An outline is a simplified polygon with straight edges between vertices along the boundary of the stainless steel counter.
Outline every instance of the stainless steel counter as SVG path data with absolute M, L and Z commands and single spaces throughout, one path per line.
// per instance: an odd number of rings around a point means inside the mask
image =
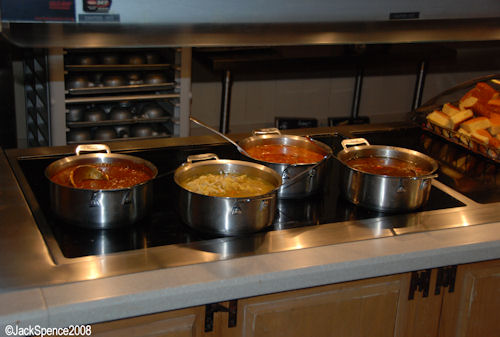
M 411 233 L 431 231 L 500 222 L 499 203 L 480 205 L 437 181 L 432 184 L 465 204 L 466 206 L 447 209 L 398 215 L 380 216 L 372 219 L 351 221 L 260 233 L 249 238 L 221 238 L 178 245 L 172 245 L 78 258 L 66 258 L 62 255 L 54 238 L 49 235 L 43 237 L 27 204 L 19 185 L 26 183 L 22 176 L 16 178 L 9 165 L 15 166 L 16 162 L 9 163 L 3 151 L 0 155 L 0 217 L 2 221 L 0 225 L 0 268 L 1 272 L 0 287 L 3 291 L 26 288 L 47 286 L 79 281 L 92 280 L 134 273 L 216 261 L 230 260 L 239 257 L 260 255 L 367 240 L 395 237 Z M 221 143 L 216 136 L 176 138 L 151 141 L 119 142 L 112 144 L 112 150 L 131 149 L 212 143 Z M 9 150 L 10 156 L 42 156 L 57 152 L 71 154 L 73 146 L 52 148 L 35 148 L 24 150 Z M 329 128 L 320 128 L 312 130 L 317 133 L 334 132 Z M 345 133 L 349 132 L 349 127 L 341 129 Z M 310 130 L 296 131 L 311 134 Z M 234 135 L 235 140 L 242 136 Z M 41 210 L 33 209 L 34 214 Z

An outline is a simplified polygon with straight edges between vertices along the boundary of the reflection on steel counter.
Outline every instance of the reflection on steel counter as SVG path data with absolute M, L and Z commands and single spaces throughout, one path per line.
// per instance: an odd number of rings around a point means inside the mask
M 155 180 L 153 210 L 150 216 L 134 225 L 116 230 L 94 230 L 77 228 L 57 219 L 50 211 L 48 194 L 49 188 L 48 183 L 43 175 L 44 168 L 56 159 L 61 158 L 64 154 L 55 154 L 39 158 L 28 158 L 19 160 L 20 166 L 37 200 L 29 200 L 32 208 L 39 206 L 40 212 L 35 212 L 36 220 L 41 228 L 49 228 L 64 256 L 70 258 L 126 251 L 177 244 L 195 244 L 201 247 L 210 239 L 218 239 L 213 235 L 204 234 L 189 228 L 180 219 L 177 209 L 177 189 L 171 174 Z M 363 221 L 383 215 L 382 213 L 355 206 L 345 199 L 339 192 L 339 164 L 334 157 L 328 161 L 328 173 L 327 180 L 320 192 L 308 198 L 284 200 L 279 200 L 277 214 L 272 225 L 262 230 L 262 234 L 247 235 L 244 240 L 223 239 L 226 243 L 235 241 L 248 243 L 248 246 L 226 247 L 232 251 L 253 247 L 266 232 L 354 220 L 359 220 L 359 226 L 363 226 Z M 185 161 L 188 155 L 211 152 L 228 159 L 242 159 L 241 154 L 229 144 L 220 145 L 216 144 L 166 148 L 145 149 L 126 153 L 149 160 L 157 166 L 160 175 L 176 168 Z M 425 211 L 463 206 L 465 205 L 444 192 L 433 186 L 429 201 L 421 210 Z M 329 134 L 314 138 L 338 150 L 343 137 Z M 392 225 L 401 227 L 402 223 L 396 223 Z

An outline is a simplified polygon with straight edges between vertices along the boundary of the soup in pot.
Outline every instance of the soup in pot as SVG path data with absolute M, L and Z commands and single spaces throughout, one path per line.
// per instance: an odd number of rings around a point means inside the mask
M 71 173 L 75 168 L 79 166 L 78 164 L 67 167 L 55 173 L 50 179 L 53 182 L 60 185 L 84 189 L 99 189 L 106 190 L 127 188 L 147 181 L 153 178 L 153 172 L 146 165 L 129 162 L 119 162 L 108 164 L 102 163 L 90 164 L 97 169 L 107 174 L 109 178 L 108 180 L 102 179 L 87 179 L 79 181 L 76 186 L 72 185 L 70 177 Z
M 362 157 L 360 158 L 354 158 L 346 161 L 346 163 L 349 167 L 367 173 L 390 176 L 401 177 L 415 177 L 427 175 L 431 172 L 406 161 L 394 158 L 382 157 Z
M 266 144 L 252 147 L 246 150 L 249 155 L 253 158 L 259 160 L 273 163 L 294 164 L 310 164 L 318 162 L 324 158 L 324 154 L 320 153 L 301 147 L 289 145 L 275 144 Z
M 192 177 L 181 183 L 182 187 L 192 192 L 209 196 L 224 197 L 249 197 L 266 194 L 275 188 L 275 186 L 262 178 L 254 177 L 244 174 L 226 173 L 222 172 L 219 174 L 214 174 L 210 173 Z

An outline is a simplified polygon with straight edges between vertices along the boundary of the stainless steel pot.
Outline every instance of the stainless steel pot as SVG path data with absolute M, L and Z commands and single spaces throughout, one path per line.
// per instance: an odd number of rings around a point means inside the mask
M 256 163 L 234 160 L 221 160 L 214 154 L 202 154 L 188 157 L 186 162 L 177 169 L 174 174 L 174 180 L 180 188 L 179 201 L 180 214 L 184 223 L 197 230 L 204 232 L 227 236 L 233 236 L 256 232 L 272 224 L 277 210 L 276 206 L 277 190 L 281 183 L 281 178 L 277 172 L 265 166 Z M 269 193 L 258 196 L 242 198 L 208 196 L 191 192 L 183 187 L 183 182 L 194 176 L 211 173 L 219 174 L 221 172 L 246 174 L 264 179 L 277 187 Z
M 392 212 L 413 211 L 423 206 L 428 200 L 431 188 L 432 179 L 437 177 L 438 164 L 435 160 L 423 154 L 413 150 L 397 147 L 377 145 L 370 145 L 364 138 L 356 138 L 342 141 L 343 150 L 336 155 L 341 164 L 340 175 L 341 190 L 348 200 L 357 205 L 384 212 Z M 377 157 L 398 159 L 425 170 L 429 174 L 413 177 L 397 177 L 363 172 L 349 166 L 347 162 L 352 158 Z
M 326 163 L 332 154 L 332 149 L 327 145 L 321 142 L 302 136 L 286 135 L 282 135 L 278 129 L 272 128 L 253 131 L 253 136 L 243 139 L 239 144 L 245 151 L 255 146 L 270 144 L 286 145 L 302 147 L 316 152 L 320 152 L 324 155 L 324 159 L 319 162 L 311 164 L 285 164 L 268 162 L 255 159 L 243 153 L 241 153 L 251 160 L 271 168 L 279 173 L 282 177 L 283 183 L 278 192 L 278 198 L 301 198 L 313 195 L 321 191 L 325 180 L 326 172 Z
M 135 156 L 119 154 L 111 154 L 108 146 L 101 144 L 87 144 L 76 147 L 76 155 L 60 159 L 50 164 L 45 170 L 45 175 L 50 182 L 50 188 L 51 208 L 55 215 L 67 222 L 81 227 L 103 229 L 120 227 L 130 225 L 140 220 L 150 213 L 153 203 L 153 181 L 157 174 L 157 168 L 150 162 Z M 69 166 L 80 164 L 113 163 L 124 161 L 132 162 L 145 165 L 154 173 L 151 180 L 127 188 L 111 190 L 79 189 L 53 183 L 50 179 L 55 173 Z M 92 153 L 79 155 L 83 151 L 103 151 L 107 153 Z

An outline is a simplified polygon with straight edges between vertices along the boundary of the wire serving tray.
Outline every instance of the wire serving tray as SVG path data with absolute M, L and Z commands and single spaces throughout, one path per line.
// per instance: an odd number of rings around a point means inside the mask
M 440 110 L 445 103 L 450 103 L 458 105 L 457 103 L 461 97 L 475 86 L 478 82 L 486 82 L 500 92 L 500 73 L 475 78 L 459 84 L 443 92 L 429 100 L 413 112 L 413 120 L 425 130 L 439 136 L 447 141 L 458 145 L 472 152 L 487 158 L 497 163 L 500 163 L 500 149 L 481 143 L 467 135 L 435 124 L 426 119 L 427 114 L 435 110 Z

